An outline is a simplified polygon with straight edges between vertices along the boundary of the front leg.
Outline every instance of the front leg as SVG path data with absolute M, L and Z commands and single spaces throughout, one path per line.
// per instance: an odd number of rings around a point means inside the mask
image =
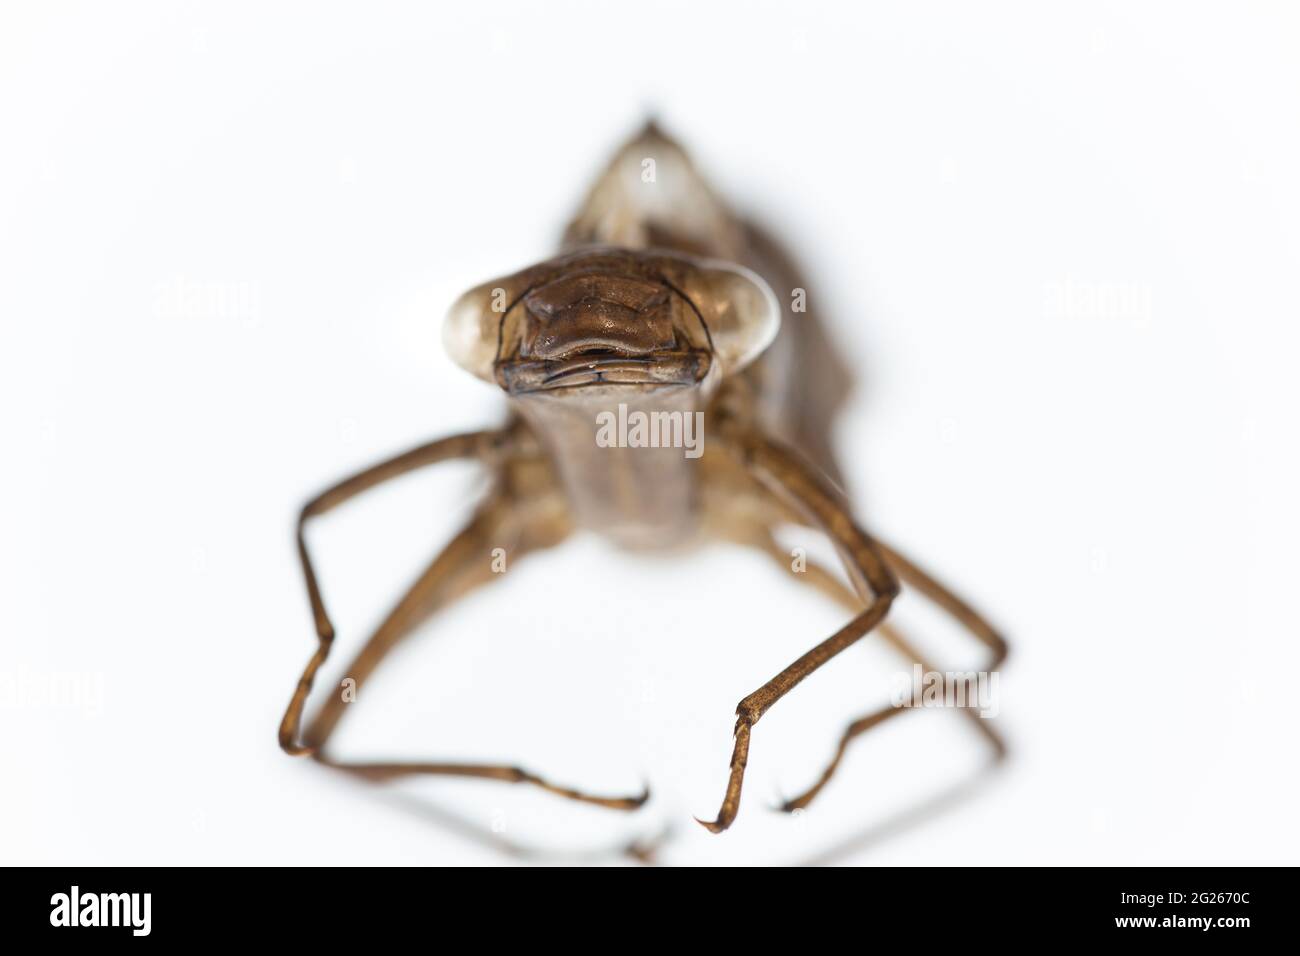
M 995 656 L 986 669 L 991 670 L 1005 658 L 1006 643 L 982 617 L 961 599 L 877 538 L 877 543 L 887 562 L 903 583 L 916 587 L 950 613 L 979 639 L 995 650 Z M 843 731 L 833 756 L 816 783 L 799 795 L 784 802 L 780 808 L 787 812 L 806 808 L 828 783 L 840 765 L 852 741 L 897 715 L 909 712 L 907 708 L 885 706 L 855 719 Z M 792 576 L 818 589 L 851 611 L 859 611 L 862 603 L 855 593 L 824 567 L 810 559 L 801 573 Z M 878 625 L 878 634 L 911 665 L 920 665 L 924 672 L 939 671 L 891 621 Z M 790 570 L 789 555 L 778 543 L 769 525 L 761 525 L 739 538 L 740 542 L 758 547 L 786 571 Z M 1007 747 L 1000 734 L 975 710 L 968 707 L 959 711 L 992 747 L 995 762 L 1006 758 Z
M 866 608 L 843 628 L 802 656 L 738 704 L 729 782 L 716 820 L 699 822 L 713 833 L 720 833 L 731 825 L 738 811 L 753 727 L 772 706 L 802 680 L 872 630 L 884 619 L 899 588 L 876 543 L 857 526 L 836 492 L 817 471 L 794 452 L 753 431 L 722 437 L 750 474 L 832 539 Z
M 509 431 L 501 430 L 455 435 L 428 443 L 366 469 L 332 486 L 308 502 L 301 510 L 296 528 L 296 543 L 317 636 L 317 646 L 300 677 L 280 725 L 278 737 L 281 748 L 290 755 L 313 755 L 319 747 L 315 743 L 300 741 L 300 727 L 305 707 L 318 671 L 328 658 L 335 636 L 335 629 L 326 609 L 306 540 L 305 527 L 312 520 L 364 492 L 397 477 L 426 466 L 453 459 L 476 459 L 486 462 L 513 439 Z
M 631 796 L 604 796 L 561 785 L 518 766 L 487 763 L 341 761 L 327 754 L 327 743 L 348 706 L 337 693 L 326 697 L 318 713 L 301 734 L 300 727 L 315 676 L 332 647 L 334 630 L 324 605 L 305 540 L 304 527 L 308 520 L 387 480 L 420 467 L 457 457 L 475 458 L 494 467 L 493 490 L 468 523 L 435 558 L 407 590 L 346 670 L 359 689 L 392 649 L 428 617 L 468 591 L 494 578 L 485 559 L 493 546 L 507 542 L 514 558 L 563 541 L 569 530 L 568 515 L 550 499 L 553 489 L 530 469 L 512 469 L 522 451 L 508 432 L 486 432 L 456 436 L 426 445 L 367 470 L 327 490 L 304 507 L 298 529 L 298 543 L 318 636 L 318 646 L 298 684 L 280 727 L 280 745 L 289 754 L 310 756 L 322 765 L 379 783 L 410 776 L 445 776 L 468 777 L 529 785 L 571 800 L 618 810 L 637 810 L 649 797 L 648 789 Z

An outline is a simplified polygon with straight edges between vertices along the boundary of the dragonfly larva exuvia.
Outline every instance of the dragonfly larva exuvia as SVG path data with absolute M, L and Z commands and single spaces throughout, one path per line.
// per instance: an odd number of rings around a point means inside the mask
M 885 617 L 902 586 L 913 587 L 957 619 L 990 653 L 984 669 L 993 671 L 1005 657 L 1006 643 L 974 610 L 893 548 L 862 530 L 837 483 L 839 472 L 828 441 L 831 419 L 845 391 L 846 376 L 787 257 L 768 236 L 732 213 L 701 177 L 681 147 L 651 123 L 617 152 L 570 223 L 556 257 L 473 288 L 451 306 L 443 340 L 458 365 L 504 392 L 512 410 L 504 427 L 442 438 L 381 463 L 328 489 L 301 509 L 298 545 L 319 641 L 283 718 L 278 739 L 284 749 L 373 780 L 415 775 L 455 775 L 529 784 L 569 799 L 616 810 L 636 811 L 649 794 L 615 796 L 587 793 L 515 765 L 342 762 L 329 757 L 327 745 L 345 708 L 339 695 L 328 695 L 309 721 L 302 721 L 314 678 L 335 638 L 302 532 L 307 522 L 388 479 L 444 460 L 475 459 L 491 472 L 491 492 L 375 631 L 346 672 L 362 684 L 394 645 L 438 606 L 493 577 L 484 556 L 507 541 L 513 555 L 552 548 L 580 526 L 634 548 L 658 548 L 721 539 L 761 549 L 789 569 L 773 530 L 792 523 L 819 530 L 833 541 L 853 588 L 816 564 L 801 569 L 800 578 L 840 599 L 851 616 L 841 629 L 821 641 L 737 704 L 733 752 L 720 810 L 702 825 L 717 834 L 731 826 L 739 809 L 751 737 L 760 719 L 802 680 L 868 634 L 877 632 L 915 665 L 930 667 Z M 910 709 L 888 704 L 848 724 L 822 777 L 783 807 L 790 812 L 806 807 L 828 783 L 854 737 Z M 999 755 L 1004 749 L 995 732 L 972 711 L 971 717 Z M 630 430 L 635 419 L 644 429 L 635 441 Z

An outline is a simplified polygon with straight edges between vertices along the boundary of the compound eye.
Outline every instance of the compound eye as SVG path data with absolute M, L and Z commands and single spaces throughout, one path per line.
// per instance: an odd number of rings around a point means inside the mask
M 459 297 L 449 310 L 444 321 L 442 333 L 444 346 L 449 355 L 458 365 L 477 377 L 489 382 L 493 382 L 493 368 L 498 347 L 499 327 L 512 301 L 510 288 L 505 280 L 494 280 L 475 287 Z
M 686 289 L 707 324 L 715 353 L 722 363 L 725 374 L 731 374 L 745 367 L 769 346 L 778 332 L 780 323 L 780 307 L 772 291 L 763 279 L 748 269 L 727 263 L 707 262 L 694 269 Z

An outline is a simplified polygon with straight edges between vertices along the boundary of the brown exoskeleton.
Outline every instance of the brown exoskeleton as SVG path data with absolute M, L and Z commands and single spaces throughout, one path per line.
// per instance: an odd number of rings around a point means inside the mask
M 506 541 L 512 554 L 551 547 L 580 525 L 611 536 L 629 547 L 648 548 L 720 537 L 760 548 L 786 564 L 772 529 L 793 522 L 819 529 L 834 542 L 854 588 L 852 593 L 825 569 L 810 565 L 803 576 L 853 609 L 851 620 L 738 703 L 729 781 L 716 820 L 699 822 L 715 833 L 729 828 L 737 814 L 753 727 L 796 684 L 874 629 L 917 663 L 917 653 L 884 620 L 902 582 L 916 588 L 960 621 L 990 651 L 989 671 L 1003 661 L 1007 645 L 977 613 L 903 556 L 860 529 L 832 478 L 838 474 L 827 443 L 829 420 L 845 389 L 845 377 L 811 312 L 781 309 L 802 288 L 774 244 L 732 214 L 703 182 L 681 149 L 651 124 L 619 151 L 570 225 L 559 257 L 470 290 L 452 308 L 445 326 L 445 344 L 459 365 L 505 391 L 514 412 L 499 430 L 452 436 L 418 447 L 339 483 L 305 505 L 299 519 L 298 546 L 320 644 L 298 683 L 278 733 L 282 748 L 376 780 L 418 774 L 471 776 L 534 785 L 565 797 L 609 808 L 635 810 L 648 796 L 602 797 L 555 784 L 516 766 L 426 763 L 344 764 L 326 756 L 325 747 L 344 709 L 338 695 L 331 695 L 304 729 L 301 721 L 312 683 L 335 638 L 302 533 L 307 522 L 367 489 L 416 468 L 455 458 L 474 458 L 492 471 L 492 492 L 376 630 L 347 672 L 360 685 L 398 641 L 435 610 L 491 577 L 484 555 Z M 906 710 L 887 706 L 850 723 L 821 779 L 783 809 L 807 806 L 831 777 L 852 738 Z M 658 430 L 659 442 L 602 440 L 601 429 L 635 414 Z M 681 445 L 699 415 L 703 420 L 702 454 L 685 454 Z M 974 721 L 1001 754 L 1002 744 L 985 722 Z

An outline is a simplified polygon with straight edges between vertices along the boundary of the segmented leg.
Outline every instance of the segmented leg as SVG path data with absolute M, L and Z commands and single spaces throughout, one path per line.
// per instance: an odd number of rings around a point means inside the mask
M 326 611 L 306 544 L 304 530 L 307 521 L 384 481 L 429 464 L 453 458 L 477 458 L 489 462 L 510 451 L 508 434 L 488 432 L 449 438 L 419 448 L 367 470 L 331 488 L 304 507 L 298 526 L 298 545 L 320 644 L 305 669 L 281 724 L 279 742 L 288 754 L 309 755 L 322 764 L 374 781 L 414 775 L 444 775 L 483 778 L 531 785 L 569 799 L 615 809 L 636 809 L 648 799 L 648 792 L 632 797 L 603 797 L 555 784 L 522 768 L 505 765 L 416 762 L 398 763 L 349 762 L 336 760 L 323 751 L 347 706 L 340 694 L 330 694 L 299 742 L 299 728 L 316 673 L 327 658 L 335 631 Z M 492 548 L 505 546 L 514 560 L 528 551 L 556 544 L 568 534 L 567 518 L 561 518 L 534 495 L 532 500 L 508 486 L 499 488 L 410 587 L 347 669 L 358 690 L 394 645 L 437 610 L 493 577 L 489 560 Z
M 1006 657 L 1006 644 L 980 616 L 949 591 L 878 539 L 877 544 L 893 571 L 907 583 L 922 589 L 915 581 L 924 580 L 929 590 L 923 591 L 996 652 L 994 660 L 989 666 L 990 670 Z M 835 753 L 815 784 L 801 794 L 786 801 L 780 808 L 787 812 L 806 808 L 828 783 L 840 765 L 851 741 L 895 715 L 910 712 L 910 708 L 886 706 L 854 720 L 846 727 L 837 744 Z M 827 594 L 853 611 L 861 607 L 861 600 L 829 571 L 815 562 L 809 561 L 798 577 Z M 876 630 L 911 663 L 920 664 L 925 671 L 935 670 L 893 624 L 883 621 Z M 962 712 L 994 748 L 997 760 L 1006 755 L 1006 744 L 990 723 L 971 708 L 963 708 Z M 785 569 L 789 570 L 788 556 L 767 528 L 755 532 L 755 542 Z
M 985 671 L 994 671 L 1005 659 L 1008 652 L 1007 643 L 983 617 L 960 598 L 893 548 L 881 542 L 877 542 L 891 569 L 907 584 L 915 588 L 942 608 L 990 650 L 992 656 L 985 664 Z
M 782 697 L 798 683 L 881 623 L 898 591 L 898 584 L 873 540 L 855 524 L 837 493 L 813 467 L 794 453 L 756 433 L 746 432 L 722 437 L 752 475 L 815 526 L 824 531 L 836 545 L 852 581 L 866 607 L 842 629 L 809 651 L 739 703 L 728 785 L 716 820 L 698 822 L 716 834 L 728 828 L 738 812 L 753 725 Z
M 318 646 L 305 668 L 281 722 L 278 737 L 280 745 L 290 755 L 310 755 L 316 748 L 298 741 L 302 715 L 317 673 L 328 657 L 335 635 L 334 628 L 326 610 L 306 541 L 305 529 L 308 522 L 361 493 L 387 481 L 420 468 L 446 460 L 461 458 L 484 459 L 490 446 L 503 440 L 503 432 L 481 432 L 452 436 L 423 445 L 371 467 L 336 484 L 308 502 L 301 510 L 297 525 L 296 542 L 318 639 Z

